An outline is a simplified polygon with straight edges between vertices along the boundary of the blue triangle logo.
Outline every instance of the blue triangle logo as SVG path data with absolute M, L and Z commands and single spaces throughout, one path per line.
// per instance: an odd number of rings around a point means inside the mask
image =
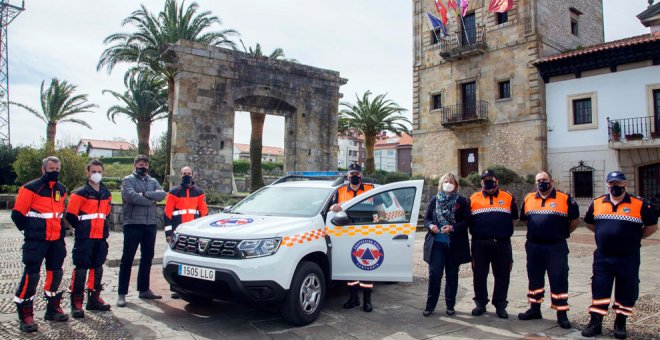
M 365 251 L 362 256 L 361 259 L 366 260 L 373 260 L 376 258 L 374 258 L 372 253 L 370 249 L 368 248 L 366 248 Z

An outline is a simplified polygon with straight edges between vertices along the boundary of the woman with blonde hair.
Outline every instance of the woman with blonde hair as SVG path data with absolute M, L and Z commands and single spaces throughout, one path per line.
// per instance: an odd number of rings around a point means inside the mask
M 455 176 L 451 173 L 446 173 L 439 179 L 438 193 L 432 197 L 428 205 L 425 216 L 424 224 L 428 231 L 424 244 L 424 261 L 429 264 L 429 281 L 427 302 L 423 315 L 427 317 L 432 314 L 437 304 L 441 287 L 441 282 L 444 272 L 446 275 L 445 299 L 446 303 L 446 312 L 449 316 L 456 314 L 454 309 L 458 285 L 458 273 L 460 264 L 471 262 L 468 238 L 468 228 L 470 216 L 470 204 L 468 199 L 458 193 L 459 184 Z

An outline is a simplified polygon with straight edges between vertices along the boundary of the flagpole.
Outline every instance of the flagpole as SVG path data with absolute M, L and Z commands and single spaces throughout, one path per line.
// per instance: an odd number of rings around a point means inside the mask
M 441 41 L 436 32 L 435 29 L 431 29 L 431 27 L 429 27 L 428 22 L 425 20 L 424 19 L 425 24 L 427 27 L 427 28 L 431 30 L 436 38 L 436 40 L 437 40 L 439 44 Z M 427 17 L 428 19 L 428 15 L 427 13 Z
M 466 39 L 469 45 L 471 44 L 469 38 L 465 29 L 465 25 L 462 14 L 460 13 L 457 15 L 460 17 L 462 25 L 462 28 Z M 476 30 L 476 27 L 475 28 Z

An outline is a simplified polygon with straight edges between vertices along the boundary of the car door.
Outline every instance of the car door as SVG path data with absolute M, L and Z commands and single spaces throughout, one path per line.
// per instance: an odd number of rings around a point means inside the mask
M 415 231 L 418 219 L 423 185 L 423 180 L 413 180 L 393 183 L 377 187 L 342 204 L 342 211 L 347 214 L 348 220 L 339 223 L 341 213 L 330 212 L 326 221 L 326 232 L 331 242 L 332 280 L 350 280 L 412 282 L 412 261 Z

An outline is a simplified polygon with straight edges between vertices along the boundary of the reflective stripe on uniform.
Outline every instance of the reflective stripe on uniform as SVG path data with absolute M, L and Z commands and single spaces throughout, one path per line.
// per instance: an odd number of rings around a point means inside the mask
M 347 284 L 349 286 L 354 286 L 360 284 L 360 282 L 358 281 L 348 281 Z
M 529 290 L 529 293 L 527 294 L 533 295 L 541 293 L 544 293 L 545 292 L 544 288 L 540 288 L 540 289 L 533 290 Z
M 544 299 L 542 298 L 540 299 L 528 298 L 528 302 L 532 303 L 536 303 L 540 304 L 544 302 Z
M 608 298 L 603 298 L 605 299 L 593 299 L 592 301 L 592 305 L 601 305 L 605 304 L 610 305 L 608 304 L 612 301 Z
M 605 310 L 598 308 L 593 307 L 589 307 L 589 312 L 593 312 L 605 316 L 608 314 L 607 310 Z
M 40 213 L 32 211 L 29 211 L 26 215 L 26 217 L 31 217 L 44 219 L 61 218 L 63 217 L 63 213 Z
M 373 288 L 373 284 L 368 284 L 360 282 L 359 285 L 362 288 Z
M 102 213 L 95 213 L 93 214 L 88 214 L 82 215 L 78 217 L 79 221 L 95 219 L 97 218 L 102 219 L 106 219 L 106 215 Z
M 568 293 L 554 294 L 554 293 L 550 296 L 554 299 L 568 299 Z
M 172 216 L 175 216 L 187 214 L 199 214 L 199 211 L 194 209 L 184 209 L 182 210 L 177 210 L 172 212 Z
M 551 308 L 556 310 L 559 311 L 566 311 L 570 310 L 570 307 L 567 305 L 560 305 L 562 306 L 552 304 L 551 307 Z

